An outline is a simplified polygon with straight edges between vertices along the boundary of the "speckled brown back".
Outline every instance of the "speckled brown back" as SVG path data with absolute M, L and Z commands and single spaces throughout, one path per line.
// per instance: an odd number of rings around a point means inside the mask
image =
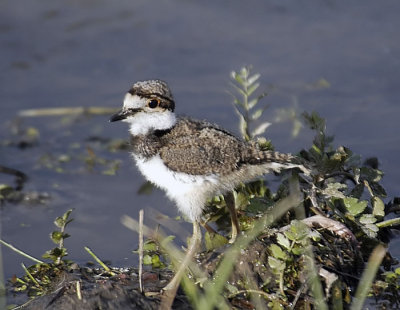
M 208 175 L 213 174 L 226 175 L 237 170 L 242 166 L 247 165 L 258 165 L 271 162 L 284 163 L 293 162 L 294 156 L 268 151 L 262 151 L 257 148 L 255 144 L 246 143 L 240 140 L 231 134 L 216 126 L 207 122 L 194 120 L 187 118 L 180 118 L 174 127 L 169 130 L 156 132 L 146 136 L 137 136 L 131 138 L 134 153 L 146 157 L 150 157 L 159 154 L 165 165 L 173 171 L 182 172 L 193 175 Z

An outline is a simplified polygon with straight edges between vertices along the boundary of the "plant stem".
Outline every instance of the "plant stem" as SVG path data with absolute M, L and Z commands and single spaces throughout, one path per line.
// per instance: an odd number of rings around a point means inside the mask
M 115 275 L 115 273 L 111 271 L 111 269 L 100 260 L 88 247 L 84 247 L 85 250 L 95 259 L 97 263 L 99 263 L 102 267 L 104 269 L 108 272 L 113 275 Z
M 40 284 L 39 283 L 32 275 L 23 263 L 21 263 L 21 265 L 24 270 L 30 279 L 34 282 L 36 286 L 40 287 Z
M 31 256 L 20 250 L 16 248 L 10 244 L 0 239 L 0 243 L 8 247 L 12 250 L 25 257 L 37 263 L 43 264 L 44 262 Z

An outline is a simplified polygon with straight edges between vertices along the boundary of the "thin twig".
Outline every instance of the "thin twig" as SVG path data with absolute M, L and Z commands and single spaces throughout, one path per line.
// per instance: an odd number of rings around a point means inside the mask
M 76 291 L 78 300 L 82 300 L 81 287 L 80 282 L 78 279 L 76 282 Z
M 119 111 L 115 108 L 99 107 L 66 107 L 64 108 L 53 108 L 31 109 L 23 110 L 19 111 L 18 116 L 23 117 L 30 117 L 51 116 L 77 115 L 85 114 L 94 115 L 108 115 Z
M 16 248 L 12 245 L 0 239 L 0 243 L 8 247 L 12 250 L 25 257 L 37 263 L 43 264 L 44 262 L 36 258 L 31 256 L 24 252 Z
M 144 212 L 142 208 L 139 212 L 139 284 L 140 292 L 143 293 L 143 284 L 142 280 L 143 266 L 143 222 Z
M 292 303 L 291 304 L 290 310 L 291 308 L 291 310 L 295 309 L 297 303 L 301 295 L 307 288 L 308 287 L 307 283 L 303 283 L 296 293 L 295 297 Z

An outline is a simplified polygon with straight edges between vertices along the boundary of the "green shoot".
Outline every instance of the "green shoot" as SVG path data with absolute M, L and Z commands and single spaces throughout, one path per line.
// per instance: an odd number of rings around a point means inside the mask
M 111 275 L 115 275 L 115 273 L 111 271 L 111 269 L 95 255 L 94 252 L 91 251 L 88 247 L 84 247 L 85 250 L 92 256 L 95 261 L 101 265 L 101 266 L 105 271 L 110 273 Z
M 67 210 L 62 216 L 55 219 L 54 224 L 60 229 L 57 231 L 53 231 L 50 235 L 51 240 L 59 246 L 53 249 L 46 252 L 42 257 L 50 259 L 57 265 L 62 263 L 62 258 L 68 255 L 67 250 L 64 246 L 64 240 L 70 236 L 69 234 L 65 233 L 65 229 L 68 224 L 74 220 L 69 218 L 72 211 L 72 209 Z
M 234 108 L 240 120 L 239 125 L 241 134 L 246 141 L 253 139 L 256 136 L 262 135 L 271 124 L 268 122 L 264 122 L 252 129 L 253 123 L 259 119 L 263 114 L 267 106 L 261 107 L 258 104 L 261 99 L 266 96 L 266 92 L 254 97 L 255 90 L 256 91 L 260 84 L 256 81 L 260 78 L 260 74 L 251 75 L 251 66 L 247 67 L 243 67 L 239 72 L 231 71 L 231 77 L 232 81 L 231 84 L 238 94 L 239 96 L 233 95 L 234 101 Z

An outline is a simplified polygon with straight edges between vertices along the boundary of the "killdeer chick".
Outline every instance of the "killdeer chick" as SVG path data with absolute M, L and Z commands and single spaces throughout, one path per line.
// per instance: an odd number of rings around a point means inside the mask
M 175 202 L 178 208 L 193 224 L 193 235 L 181 268 L 167 287 L 171 289 L 179 283 L 182 274 L 190 260 L 195 254 L 197 247 L 201 240 L 201 233 L 199 225 L 204 207 L 207 199 L 219 193 L 226 194 L 226 202 L 231 214 L 232 224 L 232 241 L 236 238 L 239 228 L 233 199 L 232 190 L 242 182 L 246 182 L 272 171 L 278 172 L 282 169 L 296 168 L 305 169 L 294 156 L 270 151 L 261 151 L 255 143 L 248 143 L 243 141 L 221 128 L 205 121 L 200 121 L 174 115 L 175 103 L 169 87 L 164 81 L 158 80 L 137 81 L 126 94 L 124 100 L 122 110 L 111 117 L 110 122 L 121 121 L 130 123 L 132 154 L 138 168 L 146 179 L 165 191 L 168 197 Z

